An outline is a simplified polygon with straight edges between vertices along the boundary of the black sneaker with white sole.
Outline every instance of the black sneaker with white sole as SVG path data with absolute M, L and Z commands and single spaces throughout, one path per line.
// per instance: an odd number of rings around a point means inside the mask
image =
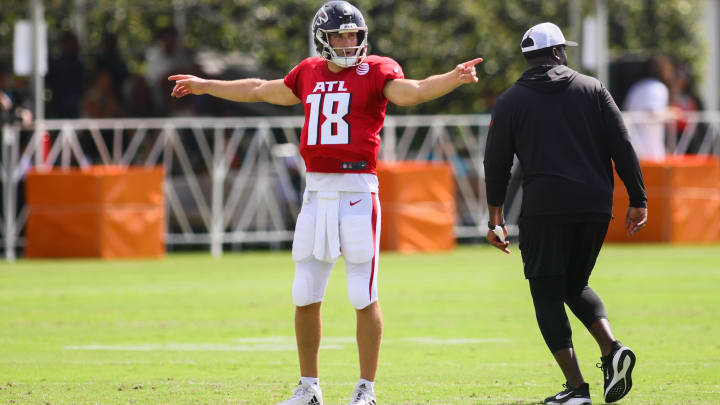
M 602 357 L 599 366 L 603 370 L 604 378 L 604 398 L 607 403 L 616 402 L 625 396 L 630 390 L 632 386 L 631 374 L 636 362 L 636 357 L 633 351 L 629 347 L 622 345 L 619 341 L 613 342 L 613 348 L 611 352 L 608 356 Z
M 589 386 L 586 382 L 576 388 L 570 387 L 567 383 L 562 385 L 567 389 L 545 399 L 543 403 L 546 404 L 556 404 L 579 405 L 591 405 L 592 403 L 590 397 Z

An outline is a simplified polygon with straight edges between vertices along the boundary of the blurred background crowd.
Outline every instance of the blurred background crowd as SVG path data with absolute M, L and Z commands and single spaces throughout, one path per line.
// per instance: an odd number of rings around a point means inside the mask
M 310 21 L 325 0 L 0 0 L 0 123 L 23 123 L 19 137 L 13 138 L 15 127 L 2 127 L 3 146 L 16 142 L 17 148 L 3 148 L 2 162 L 24 174 L 34 165 L 29 156 L 55 165 L 74 166 L 110 164 L 150 165 L 162 163 L 171 180 L 172 212 L 168 214 L 168 234 L 178 235 L 173 244 L 189 243 L 184 236 L 209 233 L 210 212 L 202 197 L 216 195 L 213 151 L 216 144 L 227 149 L 227 173 L 221 173 L 223 191 L 218 191 L 233 209 L 225 228 L 233 231 L 266 230 L 270 215 L 244 215 L 250 202 L 257 212 L 279 212 L 272 225 L 282 232 L 292 228 L 301 191 L 303 167 L 294 144 L 300 128 L 281 124 L 291 120 L 274 119 L 269 133 L 259 125 L 238 126 L 244 116 L 302 116 L 302 105 L 284 107 L 261 103 L 235 103 L 208 96 L 170 98 L 169 74 L 181 73 L 228 80 L 251 77 L 280 79 L 311 52 Z M 636 151 L 641 159 L 662 161 L 666 155 L 718 155 L 717 127 L 720 94 L 720 0 L 355 0 L 369 27 L 369 52 L 398 60 L 407 77 L 418 79 L 454 68 L 456 63 L 482 56 L 476 85 L 461 87 L 439 99 L 411 107 L 388 106 L 388 113 L 396 118 L 386 122 L 390 160 L 447 160 L 452 166 L 457 189 L 457 225 L 470 230 L 463 237 L 472 238 L 485 221 L 479 204 L 484 201 L 482 161 L 483 146 L 467 133 L 483 135 L 490 113 L 498 96 L 528 68 L 520 50 L 521 36 L 531 26 L 547 20 L 560 26 L 568 39 L 581 44 L 568 50 L 569 64 L 573 69 L 602 79 L 623 111 Z M 34 19 L 47 25 L 47 71 L 40 82 L 32 73 L 16 74 L 15 35 L 19 21 Z M 0 194 L 9 213 L 12 191 L 21 220 L 24 207 L 24 179 L 20 177 L 16 193 L 5 179 Z M 169 117 L 235 117 L 226 127 L 223 120 L 120 120 Z M 257 190 L 271 190 L 276 205 L 268 204 L 269 196 L 246 199 Z M 520 195 L 519 169 L 512 178 L 510 195 Z M 188 126 L 189 121 L 213 122 L 218 128 Z M 518 218 L 518 204 L 508 208 L 508 218 Z M 34 128 L 33 119 L 58 119 Z M 35 103 L 37 88 L 41 89 L 41 104 Z M 246 218 L 262 218 L 250 225 Z M 13 164 L 13 153 L 22 157 Z
M 44 4 L 48 35 L 48 70 L 45 80 L 46 118 L 118 118 L 122 117 L 286 115 L 301 114 L 301 110 L 266 105 L 229 103 L 203 96 L 178 100 L 169 98 L 171 85 L 166 79 L 170 73 L 189 73 L 207 77 L 233 79 L 247 77 L 280 78 L 308 53 L 308 23 L 322 1 L 192 0 L 129 0 L 121 2 L 106 0 L 45 0 Z M 369 40 L 371 53 L 390 56 L 402 64 L 408 77 L 421 78 L 433 72 L 449 69 L 458 61 L 483 56 L 478 85 L 463 87 L 446 98 L 409 109 L 390 109 L 390 113 L 490 113 L 494 100 L 526 67 L 519 50 L 519 39 L 528 26 L 543 21 L 553 21 L 563 28 L 567 37 L 583 43 L 582 21 L 573 18 L 572 11 L 583 19 L 593 14 L 594 1 L 562 0 L 455 1 L 413 0 L 357 0 L 357 5 L 365 12 L 370 31 Z M 670 107 L 675 111 L 702 110 L 696 79 L 702 70 L 706 46 L 701 27 L 702 9 L 688 0 L 608 0 L 608 35 L 610 58 L 609 87 L 618 104 L 626 110 Z M 28 1 L 4 0 L 0 5 L 0 88 L 3 94 L 3 110 L 18 117 L 33 109 L 29 78 L 12 74 L 12 25 L 19 19 L 28 19 Z M 570 51 L 570 66 L 590 74 L 597 73 L 581 61 L 582 49 Z M 641 105 L 648 91 L 658 105 Z

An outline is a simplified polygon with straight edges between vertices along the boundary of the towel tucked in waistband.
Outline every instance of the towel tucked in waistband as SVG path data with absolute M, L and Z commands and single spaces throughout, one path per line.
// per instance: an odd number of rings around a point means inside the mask
M 339 224 L 339 213 L 340 192 L 333 192 L 321 191 L 317 193 L 317 208 L 315 226 L 315 236 L 313 252 L 314 257 L 318 260 L 329 262 L 335 262 L 340 255 Z

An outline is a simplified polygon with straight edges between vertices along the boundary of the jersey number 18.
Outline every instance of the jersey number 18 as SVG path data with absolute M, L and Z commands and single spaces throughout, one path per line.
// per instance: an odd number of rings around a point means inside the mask
M 308 134 L 307 145 L 312 145 L 349 144 L 349 124 L 343 119 L 349 112 L 351 93 L 326 93 L 324 94 L 311 94 L 307 96 L 306 104 L 310 104 L 310 110 L 307 130 Z M 325 119 L 323 123 L 319 125 L 319 119 L 321 112 Z

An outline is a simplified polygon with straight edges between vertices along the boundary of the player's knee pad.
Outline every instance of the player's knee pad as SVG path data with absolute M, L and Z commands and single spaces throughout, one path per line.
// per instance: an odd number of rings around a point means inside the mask
M 313 289 L 313 281 L 308 272 L 300 271 L 296 271 L 292 289 L 293 302 L 297 306 L 301 307 L 313 304 L 322 300 L 322 295 L 318 299 L 317 295 Z
M 340 232 L 342 251 L 343 256 L 347 262 L 358 264 L 366 263 L 371 261 L 375 253 L 375 247 L 371 219 L 369 215 L 350 215 L 342 218 L 340 224 Z
M 377 285 L 375 263 L 376 262 L 373 261 L 360 264 L 346 263 L 348 296 L 351 303 L 355 309 L 362 310 L 377 300 Z
M 330 274 L 332 269 L 332 264 L 315 260 L 311 258 L 305 261 L 296 262 L 295 274 L 292 289 L 293 301 L 295 305 L 301 307 L 317 303 L 322 301 Z
M 376 296 L 371 300 L 369 289 L 366 285 L 364 288 L 352 286 L 354 287 L 349 287 L 348 291 L 349 299 L 354 308 L 358 310 L 362 310 L 377 300 Z

